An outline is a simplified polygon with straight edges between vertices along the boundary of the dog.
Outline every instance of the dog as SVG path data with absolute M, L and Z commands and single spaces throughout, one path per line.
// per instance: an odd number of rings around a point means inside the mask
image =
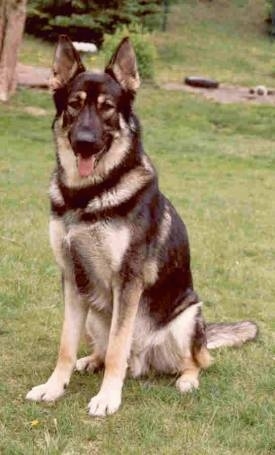
M 122 388 L 127 369 L 134 378 L 144 375 L 152 369 L 158 372 L 177 374 L 176 386 L 180 392 L 188 392 L 199 387 L 199 371 L 211 365 L 210 348 L 239 345 L 256 337 L 258 327 L 253 322 L 247 321 L 230 324 L 205 324 L 201 308 L 202 304 L 193 287 L 188 237 L 185 225 L 170 202 L 159 190 L 157 174 L 142 145 L 140 124 L 133 110 L 133 102 L 140 83 L 135 53 L 129 38 L 123 38 L 103 73 L 87 72 L 79 55 L 66 35 L 61 35 L 55 53 L 51 83 L 56 110 L 53 128 L 56 147 L 56 167 L 51 178 L 50 191 L 51 212 L 50 227 L 50 243 L 61 271 L 65 305 L 64 319 L 57 365 L 46 383 L 32 388 L 25 398 L 35 401 L 54 401 L 63 395 L 74 370 L 92 372 L 102 367 L 106 368 L 99 393 L 92 398 L 88 406 L 90 416 L 103 416 L 115 413 L 121 405 Z M 80 338 L 85 328 L 93 353 L 77 361 L 77 352 Z

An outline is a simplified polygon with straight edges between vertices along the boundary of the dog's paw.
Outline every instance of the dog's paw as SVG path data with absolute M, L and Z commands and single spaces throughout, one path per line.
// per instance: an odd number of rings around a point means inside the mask
M 97 395 L 92 398 L 88 406 L 89 414 L 90 416 L 94 416 L 103 417 L 107 415 L 110 415 L 114 413 L 119 409 L 121 402 L 121 393 L 111 391 L 109 392 L 102 392 L 100 391 Z
M 100 363 L 95 357 L 91 355 L 92 356 L 88 356 L 78 359 L 75 366 L 75 371 L 82 372 L 87 372 L 92 373 L 99 368 L 100 364 Z
M 199 386 L 199 382 L 197 378 L 193 378 L 181 376 L 176 382 L 176 386 L 178 390 L 182 393 L 192 392 L 194 389 L 198 389 Z
M 62 385 L 62 386 L 59 384 L 53 381 L 48 381 L 47 383 L 39 385 L 34 387 L 27 393 L 26 398 L 27 400 L 34 401 L 40 401 L 51 402 L 55 401 L 64 394 L 64 393 L 66 386 Z

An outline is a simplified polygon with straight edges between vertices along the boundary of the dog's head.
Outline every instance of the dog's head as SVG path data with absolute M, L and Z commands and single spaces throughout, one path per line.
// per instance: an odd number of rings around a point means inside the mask
M 96 164 L 100 159 L 110 148 L 114 140 L 119 137 L 124 124 L 129 123 L 132 112 L 132 105 L 135 93 L 140 83 L 134 50 L 128 37 L 122 40 L 103 73 L 94 73 L 86 71 L 79 55 L 71 41 L 66 35 L 61 35 L 55 53 L 53 68 L 53 76 L 50 81 L 50 86 L 54 94 L 57 116 L 60 120 L 61 126 L 69 141 L 72 150 L 76 158 L 79 177 L 88 177 L 92 175 Z

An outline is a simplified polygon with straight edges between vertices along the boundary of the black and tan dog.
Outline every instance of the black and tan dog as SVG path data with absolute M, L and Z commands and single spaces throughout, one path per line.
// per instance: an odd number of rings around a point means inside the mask
M 69 38 L 61 35 L 56 51 L 51 83 L 57 112 L 53 127 L 55 136 L 57 165 L 51 181 L 50 191 L 51 205 L 50 240 L 58 264 L 62 272 L 65 301 L 65 314 L 57 365 L 46 383 L 33 388 L 27 395 L 27 399 L 38 401 L 54 401 L 63 394 L 74 369 L 92 371 L 105 365 L 104 379 L 99 393 L 90 400 L 89 415 L 100 416 L 113 413 L 120 407 L 123 382 L 127 368 L 134 377 L 146 374 L 150 368 L 162 372 L 179 374 L 176 385 L 182 393 L 197 388 L 199 371 L 211 364 L 208 349 L 224 345 L 238 345 L 256 336 L 257 326 L 249 321 L 232 324 L 204 324 L 201 312 L 201 304 L 193 288 L 187 230 L 174 208 L 159 190 L 156 172 L 142 146 L 139 123 L 133 111 L 134 97 L 140 83 L 134 50 L 128 38 L 123 39 L 103 74 L 96 74 L 86 71 Z M 79 341 L 84 325 L 93 347 L 91 356 L 76 360 Z

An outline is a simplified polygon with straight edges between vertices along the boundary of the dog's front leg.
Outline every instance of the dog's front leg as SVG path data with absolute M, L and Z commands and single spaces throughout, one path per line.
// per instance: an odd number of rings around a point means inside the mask
M 57 363 L 53 372 L 46 383 L 32 388 L 28 393 L 26 397 L 28 400 L 37 401 L 54 401 L 64 394 L 64 392 L 70 380 L 70 378 L 76 362 L 77 352 L 80 337 L 84 324 L 87 313 L 87 308 L 81 300 L 73 280 L 69 278 L 64 278 L 64 290 L 65 310 L 63 326 Z
M 112 414 L 117 411 L 121 403 L 121 396 L 123 383 L 127 367 L 127 361 L 129 356 L 134 328 L 135 319 L 142 291 L 142 286 L 138 280 L 113 286 L 113 310 L 112 319 L 105 361 L 105 371 L 103 381 L 99 393 L 92 398 L 88 406 L 90 416 L 104 416 L 108 414 Z

